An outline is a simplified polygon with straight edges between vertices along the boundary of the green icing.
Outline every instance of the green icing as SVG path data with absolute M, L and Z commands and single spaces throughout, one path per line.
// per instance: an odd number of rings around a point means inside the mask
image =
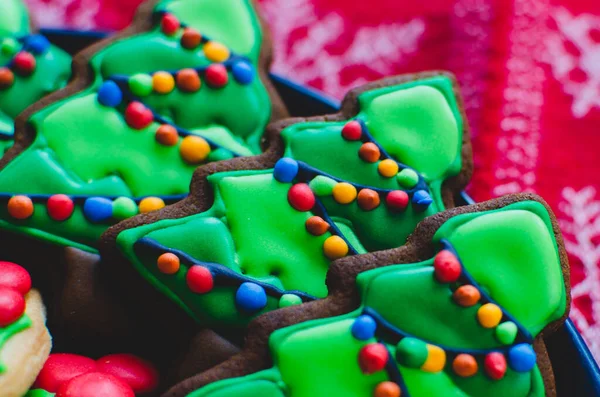
M 183 29 L 171 36 L 163 34 L 158 22 L 152 30 L 115 41 L 94 55 L 89 64 L 95 77 L 92 84 L 82 91 L 56 102 L 34 113 L 29 121 L 36 132 L 34 142 L 0 171 L 0 193 L 4 193 L 2 209 L 11 194 L 38 194 L 47 196 L 58 193 L 81 196 L 135 197 L 184 195 L 188 192 L 191 176 L 197 164 L 188 164 L 180 154 L 181 139 L 173 146 L 165 146 L 155 141 L 156 122 L 141 130 L 132 129 L 124 120 L 125 103 L 115 108 L 100 105 L 97 98 L 97 90 L 105 80 L 117 76 L 137 76 L 131 85 L 139 100 L 170 122 L 192 133 L 206 138 L 224 148 L 209 156 L 209 161 L 232 157 L 231 152 L 244 156 L 260 153 L 259 140 L 271 114 L 270 101 L 266 88 L 256 73 L 250 84 L 242 85 L 229 73 L 229 83 L 221 89 L 210 88 L 203 76 L 200 91 L 189 93 L 176 88 L 166 95 L 147 91 L 151 80 L 147 73 L 163 70 L 174 71 L 211 65 L 201 46 L 192 50 L 181 47 L 180 40 Z M 171 0 L 158 3 L 156 11 L 170 11 L 185 25 L 198 29 L 203 35 L 222 43 L 239 55 L 247 57 L 257 70 L 262 38 L 260 24 L 249 0 L 224 1 L 218 0 Z M 90 251 L 94 251 L 98 237 L 111 224 L 117 220 L 134 215 L 138 211 L 119 204 L 115 216 L 99 224 L 93 224 L 81 216 L 74 216 L 66 222 L 56 222 L 45 216 L 37 216 L 37 202 L 36 215 L 24 221 L 16 221 L 3 210 L 0 226 L 61 245 L 83 246 Z M 7 96 L 12 89 L 0 93 L 0 126 L 11 121 L 2 114 L 3 103 L 17 106 L 16 102 Z M 39 78 L 35 75 L 21 83 L 17 81 L 14 88 L 22 92 L 26 86 L 16 86 Z M 44 90 L 57 88 L 46 76 Z M 82 201 L 76 203 L 75 214 L 81 214 Z
M 372 396 L 377 383 L 388 379 L 387 371 L 379 371 L 369 375 L 362 374 L 358 364 L 359 351 L 366 344 L 380 341 L 385 344 L 392 357 L 405 357 L 407 352 L 412 355 L 409 361 L 395 362 L 410 395 L 416 397 L 437 395 L 461 397 L 472 396 L 545 396 L 542 374 L 536 365 L 530 372 L 516 372 L 509 367 L 502 380 L 493 380 L 485 374 L 482 361 L 477 374 L 467 378 L 456 376 L 449 359 L 441 372 L 426 372 L 419 368 L 425 358 L 422 341 L 459 350 L 472 348 L 494 350 L 502 347 L 502 343 L 493 339 L 494 331 L 477 326 L 472 308 L 460 308 L 447 295 L 444 301 L 440 287 L 450 291 L 449 286 L 440 284 L 433 275 L 432 259 L 419 263 L 387 266 L 362 273 L 356 278 L 363 305 L 358 310 L 342 316 L 309 321 L 278 330 L 271 335 L 269 344 L 274 366 L 270 369 L 239 378 L 215 382 L 188 395 L 192 397 L 215 396 L 252 396 L 254 383 L 260 380 L 277 386 L 281 393 L 289 397 L 328 396 Z M 492 298 L 517 318 L 520 323 L 535 336 L 545 326 L 564 313 L 564 281 L 561 273 L 555 273 L 557 249 L 548 214 L 540 203 L 525 201 L 498 210 L 456 216 L 445 223 L 435 235 L 436 242 L 442 236 L 463 249 L 459 253 L 464 265 L 475 279 L 489 290 Z M 363 341 L 355 339 L 351 332 L 353 321 L 363 312 L 363 307 L 369 307 L 398 329 L 419 339 L 405 339 L 397 346 L 384 336 Z M 505 258 L 505 251 L 515 251 L 523 253 L 528 250 L 534 252 L 533 256 Z M 562 299 L 547 299 L 547 290 L 562 290 Z M 513 230 L 523 233 L 504 234 L 504 222 L 513 222 Z M 520 294 L 497 293 L 516 285 L 524 292 Z M 517 264 L 523 267 L 523 261 L 537 272 L 519 273 Z M 482 244 L 481 233 L 489 234 L 494 244 Z M 539 287 L 541 274 L 551 274 L 542 281 L 548 286 Z M 478 255 L 467 255 L 467 248 Z M 536 297 L 538 292 L 543 296 L 543 300 Z
M 299 212 L 290 205 L 287 197 L 291 184 L 275 181 L 272 170 L 256 171 L 237 171 L 214 174 L 208 178 L 215 195 L 213 206 L 207 211 L 175 220 L 164 220 L 121 232 L 117 239 L 117 245 L 141 275 L 162 292 L 178 303 L 199 322 L 237 324 L 244 325 L 250 316 L 238 312 L 234 303 L 235 286 L 215 288 L 213 292 L 201 295 L 192 293 L 185 282 L 185 268 L 174 276 L 161 274 L 156 265 L 158 252 L 136 249 L 136 244 L 142 239 L 153 241 L 166 248 L 178 250 L 201 262 L 218 263 L 253 280 L 264 282 L 285 291 L 298 290 L 319 298 L 327 296 L 325 278 L 330 262 L 324 254 L 323 245 L 332 230 L 316 237 L 307 231 L 305 223 L 316 211 Z M 291 125 L 284 130 L 285 155 L 338 179 L 361 184 L 374 188 L 401 189 L 397 177 L 384 178 L 378 173 L 377 164 L 363 162 L 358 155 L 360 143 L 342 139 L 341 130 L 345 122 L 310 122 Z M 343 205 L 336 202 L 331 195 L 335 180 L 320 175 L 308 184 L 315 192 L 331 219 L 348 242 L 360 253 L 401 246 L 420 220 L 445 208 L 439 199 L 424 211 L 417 211 L 411 204 L 404 211 L 394 212 L 385 205 L 385 195 L 376 209 L 365 211 L 360 208 L 357 201 Z M 385 121 L 373 119 L 388 116 L 394 109 L 415 106 L 423 107 L 422 118 L 432 117 L 420 97 L 424 96 L 433 103 L 446 97 L 419 88 L 451 89 L 451 83 L 444 78 L 432 78 L 416 84 L 400 85 L 385 91 L 376 90 L 384 97 L 390 95 L 403 103 L 384 100 L 378 108 L 388 107 L 388 111 L 362 111 L 356 116 L 366 122 L 385 125 Z M 456 130 L 457 121 L 434 123 L 422 133 L 444 137 L 446 133 L 458 140 L 451 147 L 459 146 L 462 139 Z M 442 177 L 431 182 L 432 196 L 439 197 L 441 182 L 459 170 L 452 168 L 436 173 Z M 403 120 L 392 118 L 391 123 L 424 125 L 414 117 Z M 259 313 L 278 307 L 278 298 L 273 296 Z M 379 130 L 380 135 L 399 133 L 395 127 Z M 410 92 L 417 89 L 417 95 L 408 95 L 404 98 L 396 98 L 398 92 Z M 379 98 L 368 92 L 364 94 L 374 102 Z M 430 148 L 425 142 L 420 151 L 427 153 Z M 452 102 L 444 102 L 449 110 L 456 104 Z M 434 109 L 442 109 L 442 103 L 435 103 Z M 370 106 L 361 96 L 360 102 Z
M 30 22 L 26 7 L 22 0 L 2 0 L 2 11 L 0 14 L 0 35 L 4 36 L 13 35 L 19 36 L 29 34 Z
M 55 394 L 50 392 L 48 392 L 42 389 L 34 389 L 36 390 L 31 390 L 23 397 L 51 397 L 55 396 Z
M 8 340 L 16 334 L 28 328 L 32 325 L 31 319 L 24 313 L 18 320 L 9 325 L 5 327 L 0 327 L 0 351 Z M 4 373 L 7 370 L 3 363 L 0 363 L 0 374 Z

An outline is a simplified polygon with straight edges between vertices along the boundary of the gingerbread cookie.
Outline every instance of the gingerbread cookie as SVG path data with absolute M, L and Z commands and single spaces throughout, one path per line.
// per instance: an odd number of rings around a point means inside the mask
M 275 396 L 433 396 L 552 396 L 556 394 L 551 366 L 542 339 L 559 326 L 567 316 L 570 302 L 568 262 L 557 223 L 546 204 L 537 195 L 508 195 L 482 204 L 458 208 L 428 218 L 419 225 L 406 246 L 398 249 L 340 259 L 333 264 L 328 277 L 330 296 L 323 300 L 274 311 L 258 318 L 251 326 L 246 348 L 238 355 L 207 372 L 191 378 L 172 388 L 165 396 L 215 397 L 264 395 Z
M 31 279 L 27 271 L 19 265 L 9 262 L 0 262 L 0 390 L 3 397 L 22 397 L 34 381 L 50 352 L 51 346 L 51 338 L 46 327 L 46 317 L 45 308 L 40 295 L 37 290 L 31 290 Z
M 45 37 L 32 31 L 28 13 L 22 0 L 3 0 L 0 6 L 0 158 L 13 143 L 14 137 L 14 119 L 27 107 L 46 95 L 65 86 L 70 75 L 71 58 L 67 53 L 49 43 Z
M 161 300 L 152 287 L 140 282 L 140 276 L 182 308 L 199 324 L 215 327 L 228 327 L 229 335 L 235 335 L 255 316 L 277 308 L 326 297 L 328 293 L 325 278 L 330 263 L 339 257 L 401 246 L 417 224 L 427 216 L 454 206 L 454 198 L 466 184 L 472 169 L 469 134 L 453 78 L 442 72 L 384 79 L 350 91 L 339 114 L 305 119 L 291 119 L 270 125 L 267 133 L 270 140 L 269 150 L 261 156 L 211 164 L 198 169 L 192 183 L 191 196 L 182 202 L 154 213 L 128 220 L 110 229 L 105 236 L 107 265 L 115 269 L 111 279 L 123 283 L 140 309 L 167 316 L 180 315 L 169 307 L 160 310 L 157 302 Z M 115 255 L 115 245 L 125 257 L 130 266 Z M 140 274 L 131 274 L 130 265 Z

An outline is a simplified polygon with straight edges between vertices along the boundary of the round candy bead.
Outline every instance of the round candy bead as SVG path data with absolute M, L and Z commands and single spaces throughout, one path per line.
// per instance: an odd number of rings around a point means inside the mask
M 201 85 L 201 80 L 196 70 L 190 68 L 179 70 L 179 72 L 176 75 L 176 82 L 178 87 L 181 91 L 188 92 L 196 92 L 200 89 Z
M 161 20 L 161 28 L 164 34 L 168 35 L 172 35 L 176 33 L 180 27 L 180 23 L 178 19 L 174 15 L 165 13 L 167 14 L 164 14 Z
M 402 170 L 397 174 L 397 179 L 400 185 L 405 188 L 410 189 L 414 187 L 418 183 L 419 179 L 418 175 L 413 169 L 406 168 Z
M 478 365 L 476 359 L 472 355 L 466 354 L 460 354 L 455 357 L 452 364 L 453 371 L 459 376 L 464 377 L 470 377 L 476 374 L 478 370 Z
M 63 194 L 57 194 L 50 197 L 47 202 L 47 211 L 49 216 L 53 219 L 57 221 L 63 221 L 69 218 L 72 214 L 74 209 L 74 205 L 73 200 L 69 197 Z
M 309 182 L 309 186 L 316 196 L 323 196 L 332 195 L 333 189 L 337 184 L 337 182 L 331 178 L 322 175 L 318 175 Z
M 0 45 L 0 50 L 2 54 L 8 56 L 12 56 L 18 52 L 21 47 L 20 43 L 18 41 L 11 37 L 7 37 L 3 39 L 2 38 Z
M 203 48 L 204 54 L 210 61 L 215 62 L 223 62 L 227 60 L 230 56 L 230 52 L 227 47 L 220 43 L 214 41 L 210 41 L 205 44 Z
M 152 78 L 153 86 L 153 90 L 158 93 L 163 94 L 168 94 L 174 89 L 175 85 L 175 81 L 173 77 L 170 73 L 163 71 L 158 71 L 153 74 Z
M 25 51 L 20 51 L 22 52 L 17 53 L 13 59 L 12 64 L 15 70 L 18 74 L 26 76 L 30 75 L 34 72 L 36 65 L 36 60 L 34 56 L 30 53 Z
M 209 85 L 215 88 L 219 88 L 223 87 L 227 84 L 228 80 L 228 74 L 227 70 L 224 65 L 218 64 L 215 64 L 208 66 L 205 72 L 205 79 Z
M 292 158 L 284 157 L 277 161 L 274 167 L 274 178 L 278 181 L 284 183 L 291 183 L 298 173 L 299 167 L 298 162 Z
M 170 275 L 174 274 L 178 272 L 180 268 L 180 260 L 178 256 L 172 253 L 164 253 L 159 256 L 157 260 L 157 266 L 160 272 L 166 274 Z
M 201 162 L 205 160 L 209 154 L 211 150 L 210 146 L 206 140 L 201 137 L 193 135 L 187 135 L 182 141 L 179 148 L 180 154 L 183 160 L 191 164 L 196 164 Z
M 370 142 L 362 144 L 359 150 L 359 154 L 360 158 L 366 162 L 373 163 L 379 160 L 380 156 L 380 151 L 376 144 Z
M 297 210 L 302 212 L 311 210 L 314 206 L 316 202 L 315 196 L 310 188 L 307 184 L 303 183 L 299 183 L 293 185 L 288 192 L 288 201 L 293 208 Z
M 496 339 L 505 345 L 511 345 L 515 340 L 518 332 L 518 328 L 515 323 L 511 321 L 507 321 L 498 325 L 495 330 Z
M 362 372 L 366 374 L 370 374 L 384 369 L 387 363 L 389 357 L 389 353 L 386 347 L 380 343 L 371 343 L 373 344 L 368 344 L 362 347 L 359 353 L 358 361 Z
M 122 101 L 123 97 L 121 90 L 117 84 L 113 81 L 105 81 L 98 90 L 97 98 L 100 103 L 101 104 L 108 107 L 115 107 L 119 105 Z
M 414 193 L 412 198 L 412 202 L 418 212 L 426 209 L 432 204 L 433 200 L 429 194 L 429 193 L 423 190 L 419 190 Z
M 346 123 L 342 129 L 342 137 L 347 140 L 354 141 L 359 140 L 362 135 L 362 129 L 361 124 L 357 121 L 351 121 Z
M 356 199 L 357 195 L 357 191 L 355 187 L 348 183 L 344 182 L 340 182 L 335 185 L 332 192 L 335 201 L 341 204 L 348 204 L 352 202 Z
M 500 322 L 502 318 L 503 314 L 500 308 L 496 305 L 492 303 L 486 303 L 479 308 L 477 312 L 477 317 L 480 324 L 485 328 L 492 328 L 497 326 Z
M 390 178 L 397 175 L 398 173 L 399 167 L 396 161 L 395 161 L 391 159 L 383 159 L 378 165 L 378 171 L 383 177 Z
M 363 189 L 359 191 L 357 198 L 358 204 L 360 208 L 366 211 L 372 210 L 376 208 L 380 205 L 380 198 L 378 193 L 373 190 L 369 189 Z
M 14 82 L 14 74 L 9 68 L 5 67 L 1 67 L 0 70 L 0 89 L 6 89 L 12 86 Z
M 484 360 L 484 368 L 489 377 L 495 380 L 499 380 L 503 378 L 506 372 L 507 367 L 506 360 L 503 354 L 498 352 L 493 352 L 488 354 L 487 354 Z
M 402 211 L 408 206 L 409 198 L 408 194 L 406 192 L 399 190 L 395 190 L 387 194 L 386 199 L 386 204 L 390 210 L 395 211 Z
M 120 197 L 115 199 L 113 203 L 113 217 L 118 220 L 123 220 L 135 216 L 138 212 L 138 207 L 136 203 L 132 199 L 128 197 Z
M 147 213 L 153 211 L 155 211 L 161 209 L 165 207 L 165 203 L 161 198 L 157 197 L 147 197 L 143 199 L 142 199 L 139 204 L 139 212 L 142 213 Z
M 403 365 L 412 368 L 419 368 L 426 363 L 428 355 L 428 349 L 426 343 L 418 339 L 410 337 L 405 337 L 396 345 L 396 360 Z
M 140 73 L 132 76 L 128 79 L 128 84 L 129 88 L 133 94 L 140 97 L 144 97 L 150 95 L 153 89 L 153 77 L 147 74 Z
M 448 250 L 442 250 L 436 254 L 433 262 L 435 276 L 438 281 L 442 283 L 452 283 L 457 281 L 461 275 L 462 269 L 457 257 L 453 253 Z
M 524 344 L 518 344 L 514 346 L 509 350 L 508 354 L 508 358 L 509 364 L 512 369 L 517 372 L 527 372 L 531 371 L 534 367 L 536 363 L 536 354 L 530 345 L 522 343 Z
M 22 195 L 18 195 L 10 198 L 7 204 L 7 209 L 10 216 L 16 219 L 22 220 L 31 217 L 34 211 L 34 206 L 32 201 L 29 197 Z
M 422 370 L 428 372 L 439 372 L 443 370 L 446 362 L 446 354 L 444 350 L 437 346 L 433 345 L 427 344 L 427 358 L 425 362 L 421 367 Z
M 251 83 L 254 77 L 254 70 L 253 66 L 249 63 L 245 61 L 239 61 L 234 63 L 232 67 L 232 74 L 235 80 L 239 83 L 243 85 L 247 85 Z
M 79 376 L 62 385 L 57 392 L 56 397 L 70 397 L 74 396 L 81 397 L 136 397 L 133 389 L 124 381 L 112 375 L 98 372 L 90 372 Z
M 112 201 L 106 198 L 102 197 L 92 197 L 87 199 L 84 203 L 83 209 L 84 215 L 90 221 L 95 223 L 102 222 L 112 217 L 113 213 L 113 205 Z
M 22 294 L 18 291 L 16 289 L 3 286 L 0 286 L 0 327 L 5 327 L 17 321 L 23 314 L 25 310 L 25 301 Z
M 282 295 L 279 301 L 279 308 L 281 308 L 298 305 L 302 303 L 302 299 L 298 296 L 293 294 L 286 294 Z
M 143 104 L 137 101 L 133 101 L 126 106 L 125 113 L 125 119 L 127 123 L 131 128 L 139 130 L 144 128 L 148 126 L 152 123 L 154 117 L 152 111 Z
M 163 145 L 168 146 L 174 146 L 179 140 L 179 136 L 177 130 L 174 126 L 167 124 L 163 124 L 156 130 L 155 137 L 156 141 Z
M 190 267 L 186 274 L 186 282 L 189 289 L 193 292 L 199 294 L 204 294 L 209 292 L 213 289 L 214 285 L 214 279 L 212 274 L 209 269 L 203 266 L 195 265 Z
M 27 294 L 31 288 L 31 278 L 27 270 L 20 266 L 12 262 L 0 261 L 0 287 L 12 288 L 22 295 Z
M 333 260 L 346 256 L 348 254 L 349 248 L 346 242 L 340 237 L 336 235 L 332 235 L 326 239 L 323 245 L 323 251 L 326 257 Z
M 102 357 L 96 361 L 98 372 L 112 375 L 124 381 L 132 388 L 135 393 L 141 394 L 151 392 L 158 386 L 159 376 L 157 371 L 152 364 L 136 356 L 129 354 L 113 354 Z
M 401 397 L 401 390 L 399 386 L 395 383 L 390 381 L 385 381 L 378 384 L 375 389 L 374 393 L 374 397 Z
M 318 216 L 313 216 L 306 220 L 305 226 L 308 232 L 313 235 L 318 236 L 322 235 L 329 230 L 330 226 L 324 219 Z
M 183 48 L 190 49 L 194 49 L 200 45 L 202 38 L 201 34 L 196 30 L 192 28 L 185 28 L 182 35 L 180 41 Z
M 453 300 L 459 305 L 465 307 L 470 307 L 476 304 L 480 300 L 481 295 L 478 289 L 472 285 L 463 285 L 455 290 L 453 294 Z
M 236 292 L 235 301 L 238 308 L 247 312 L 255 312 L 264 308 L 267 303 L 267 296 L 264 288 L 257 284 L 249 282 L 243 282 Z
M 47 51 L 50 46 L 50 42 L 42 35 L 34 34 L 27 37 L 25 41 L 25 44 L 29 50 L 35 54 L 41 55 Z
M 365 341 L 374 337 L 377 326 L 376 322 L 371 316 L 367 315 L 361 315 L 354 321 L 351 330 L 353 337 L 359 340 Z
M 34 384 L 34 388 L 39 388 L 55 394 L 61 386 L 80 375 L 96 371 L 97 367 L 96 362 L 89 358 L 75 354 L 61 353 L 53 353 L 48 357 Z

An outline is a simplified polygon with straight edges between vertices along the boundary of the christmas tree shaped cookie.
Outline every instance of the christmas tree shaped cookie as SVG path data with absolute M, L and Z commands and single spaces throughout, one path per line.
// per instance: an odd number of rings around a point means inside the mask
M 32 33 L 27 9 L 21 0 L 4 0 L 0 6 L 0 157 L 13 144 L 14 119 L 27 107 L 46 95 L 65 86 L 70 75 L 71 60 L 69 55 L 56 47 L 51 45 L 44 36 Z
M 238 356 L 210 371 L 187 380 L 171 390 L 169 396 L 212 397 L 245 396 L 374 396 L 378 397 L 463 396 L 536 396 L 555 395 L 552 372 L 541 336 L 555 329 L 568 313 L 568 265 L 555 219 L 535 196 L 515 195 L 474 206 L 460 208 L 428 219 L 421 224 L 407 246 L 397 250 L 349 258 L 335 262 L 329 279 L 333 295 L 328 299 L 272 312 L 260 318 L 248 339 L 253 343 Z M 266 368 L 270 360 L 260 352 L 267 349 L 266 338 L 273 368 L 256 372 L 260 368 Z M 199 389 L 215 379 L 225 379 Z M 360 306 L 356 308 L 356 294 L 360 296 Z
M 453 198 L 466 183 L 471 167 L 470 148 L 464 119 L 451 77 L 441 74 L 389 78 L 357 89 L 348 94 L 340 114 L 315 118 L 286 120 L 270 126 L 268 133 L 272 140 L 271 149 L 260 157 L 223 162 L 199 168 L 192 184 L 192 197 L 174 206 L 148 216 L 131 219 L 111 229 L 105 238 L 116 244 L 131 265 L 151 284 L 178 304 L 199 323 L 211 326 L 227 325 L 243 327 L 253 316 L 284 306 L 327 296 L 325 277 L 331 261 L 344 256 L 401 246 L 421 219 L 455 205 Z M 119 280 L 123 280 L 121 265 L 115 267 Z
M 99 235 L 113 223 L 141 212 L 151 211 L 182 198 L 187 194 L 192 173 L 198 165 L 217 160 L 260 153 L 261 135 L 268 120 L 282 116 L 282 107 L 265 73 L 270 61 L 270 45 L 263 41 L 263 30 L 250 0 L 150 0 L 142 8 L 133 26 L 120 35 L 93 47 L 76 56 L 74 82 L 48 100 L 41 102 L 20 117 L 17 139 L 28 143 L 8 153 L 0 170 L 0 224 L 2 228 L 44 240 L 93 252 Z

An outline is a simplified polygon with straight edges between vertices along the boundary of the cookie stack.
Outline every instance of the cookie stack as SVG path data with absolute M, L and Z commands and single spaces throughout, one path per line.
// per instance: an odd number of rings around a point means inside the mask
M 268 33 L 250 0 L 147 0 L 130 28 L 75 55 L 70 85 L 32 105 L 15 119 L 14 144 L 0 160 L 0 225 L 4 259 L 19 263 L 0 270 L 0 284 L 15 299 L 0 297 L 0 319 L 7 317 L 7 343 L 36 328 L 47 338 L 46 349 L 13 353 L 0 378 L 12 382 L 9 396 L 22 396 L 38 376 L 28 396 L 115 397 L 138 395 L 193 396 L 481 396 L 554 396 L 557 390 L 544 341 L 567 317 L 570 303 L 568 263 L 555 217 L 542 199 L 532 194 L 513 195 L 465 207 L 460 196 L 473 171 L 469 131 L 458 87 L 450 73 L 436 72 L 390 77 L 348 92 L 338 113 L 306 118 L 290 118 L 267 74 L 272 54 Z M 28 274 L 41 294 L 37 304 L 27 304 L 30 286 L 12 285 L 13 274 Z M 37 52 L 27 39 L 16 38 L 18 55 L 28 51 L 51 58 L 49 45 Z M 18 76 L 20 62 L 12 60 L 3 68 L 30 83 L 33 76 Z M 12 0 L 5 7 L 15 15 L 22 5 Z M 42 298 L 48 315 L 29 314 L 30 307 L 43 309 Z M 50 347 L 46 321 L 53 340 L 53 353 L 47 361 Z M 21 367 L 30 369 L 28 377 L 7 375 L 23 373 Z

